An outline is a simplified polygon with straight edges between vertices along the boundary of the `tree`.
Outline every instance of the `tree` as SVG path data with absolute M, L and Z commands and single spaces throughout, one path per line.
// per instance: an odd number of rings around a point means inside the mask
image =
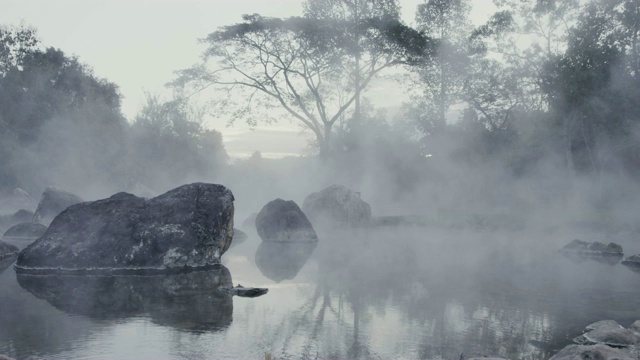
M 321 157 L 326 159 L 332 149 L 332 126 L 347 113 L 361 93 L 380 72 L 393 66 L 420 61 L 429 42 L 418 32 L 406 26 L 396 19 L 371 18 L 361 24 L 369 48 L 370 61 L 359 65 L 359 79 L 355 90 L 350 84 L 345 65 L 353 51 L 352 41 L 343 29 L 348 28 L 344 20 L 303 17 L 280 19 L 251 15 L 244 17 L 244 23 L 224 27 L 208 36 L 204 41 L 208 46 L 202 63 L 190 69 L 182 71 L 175 85 L 187 85 L 198 91 L 216 84 L 230 95 L 238 95 L 238 90 L 244 90 L 248 98 L 239 111 L 230 115 L 234 118 L 253 112 L 251 106 L 255 101 L 265 109 L 279 108 L 313 133 L 319 146 Z M 229 103 L 222 102 L 218 104 L 228 108 Z M 251 123 L 256 124 L 256 119 L 249 119 Z M 208 68 L 212 61 L 215 67 Z
M 461 101 L 462 90 L 468 69 L 471 56 L 468 37 L 472 29 L 468 16 L 471 9 L 470 0 L 429 0 L 417 7 L 416 19 L 419 29 L 429 36 L 438 40 L 437 54 L 432 61 L 424 63 L 422 67 L 416 67 L 419 77 L 419 86 L 423 88 L 421 96 L 425 118 L 421 127 L 425 133 L 433 133 L 443 130 L 446 124 L 446 115 L 451 105 Z
M 157 96 L 148 94 L 146 102 L 131 126 L 129 173 L 133 175 L 133 181 L 144 184 L 156 190 L 172 187 L 187 181 L 210 179 L 226 164 L 228 157 L 223 145 L 221 134 L 214 130 L 203 128 L 202 123 L 204 114 L 190 106 L 185 98 L 178 98 L 168 101 L 163 101 Z

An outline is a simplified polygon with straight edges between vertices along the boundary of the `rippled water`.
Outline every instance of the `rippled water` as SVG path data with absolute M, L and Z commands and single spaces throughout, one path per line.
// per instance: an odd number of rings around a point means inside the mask
M 275 358 L 459 359 L 460 355 L 493 355 L 510 358 L 543 359 L 570 343 L 586 324 L 603 319 L 613 319 L 625 326 L 640 318 L 640 275 L 619 264 L 569 260 L 556 251 L 575 236 L 574 232 L 502 233 L 391 228 L 321 236 L 318 246 L 262 244 L 254 233 L 246 242 L 233 246 L 223 257 L 224 267 L 210 271 L 168 276 L 140 277 L 83 277 L 17 276 L 10 265 L 0 275 L 0 353 L 19 358 L 32 355 L 56 359 L 264 359 L 267 352 Z M 217 286 L 229 284 L 269 288 L 269 294 L 256 298 L 232 297 L 216 290 Z M 640 242 L 628 235 L 609 236 L 579 233 L 584 240 L 615 241 L 624 245 L 626 255 L 640 252 Z

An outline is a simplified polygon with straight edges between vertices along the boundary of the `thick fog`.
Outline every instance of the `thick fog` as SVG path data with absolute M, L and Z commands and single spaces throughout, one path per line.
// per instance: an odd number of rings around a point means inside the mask
M 420 358 L 455 356 L 464 342 L 486 344 L 478 351 L 525 355 L 528 343 L 504 329 L 521 323 L 523 336 L 544 336 L 554 351 L 589 319 L 608 316 L 624 322 L 636 315 L 631 309 L 616 313 L 607 308 L 608 296 L 594 295 L 594 304 L 582 302 L 581 292 L 595 284 L 620 295 L 636 275 L 608 266 L 622 280 L 612 281 L 592 266 L 586 270 L 545 260 L 572 239 L 620 243 L 633 255 L 640 226 L 640 43 L 640 3 L 628 0 L 548 1 L 495 1 L 496 12 L 484 25 L 473 24 L 471 0 L 427 1 L 417 7 L 415 26 L 400 19 L 399 1 L 306 0 L 303 12 L 285 19 L 240 14 L 227 25 L 202 36 L 202 55 L 191 68 L 178 70 L 167 86 L 176 94 L 170 99 L 149 93 L 137 116 L 123 116 L 118 85 L 94 75 L 90 64 L 39 41 L 35 28 L 5 24 L 0 30 L 0 215 L 4 219 L 21 209 L 34 211 L 42 193 L 49 185 L 78 195 L 85 200 L 98 200 L 122 191 L 150 199 L 184 184 L 198 182 L 222 184 L 234 192 L 235 226 L 249 233 L 249 241 L 229 250 L 227 263 L 235 279 L 262 281 L 294 293 L 284 283 L 298 276 L 314 285 L 292 296 L 309 296 L 309 303 L 290 301 L 297 309 L 287 320 L 306 330 L 274 334 L 274 343 L 295 348 L 309 334 L 333 344 L 330 334 L 322 333 L 322 321 L 349 322 L 351 337 L 330 350 L 352 358 L 374 354 L 375 320 L 387 320 L 386 305 L 398 312 L 398 329 L 429 333 L 416 341 Z M 315 224 L 319 246 L 287 251 L 261 244 L 250 219 L 273 199 L 293 200 L 301 206 L 307 196 L 335 184 L 346 186 L 372 207 L 370 226 L 347 229 Z M 309 140 L 309 147 L 300 155 L 274 159 L 262 156 L 258 147 L 248 159 L 228 155 L 223 134 L 210 126 L 213 118 L 260 127 L 289 124 Z M 380 108 L 370 96 L 374 84 L 390 95 L 410 93 L 410 99 L 394 108 Z M 211 332 L 230 327 L 229 336 L 241 337 L 232 324 L 232 312 L 252 308 L 244 303 L 234 311 L 230 295 L 221 300 L 229 310 Z M 171 318 L 148 296 L 157 312 L 150 315 L 158 325 L 191 328 Z M 489 331 L 465 328 L 467 339 L 462 339 L 458 328 L 475 316 L 487 318 Z M 64 312 L 75 312 L 36 286 L 30 291 Z M 55 337 L 73 337 L 87 325 L 79 320 Z M 278 267 L 267 260 L 276 256 L 290 257 L 291 267 Z M 358 338 L 360 324 L 368 330 L 370 345 Z M 331 311 L 331 301 L 349 304 L 349 310 Z M 456 305 L 464 321 L 450 320 Z M 532 300 L 537 289 L 546 295 L 540 302 Z M 532 355 L 535 359 L 551 355 L 548 349 Z M 20 312 L 8 320 L 14 323 L 27 316 Z M 305 350 L 284 355 L 313 354 Z M 89 310 L 78 314 L 100 317 Z M 579 305 L 574 310 L 563 299 Z M 27 286 L 37 280 L 21 279 Z M 505 313 L 491 311 L 504 306 Z

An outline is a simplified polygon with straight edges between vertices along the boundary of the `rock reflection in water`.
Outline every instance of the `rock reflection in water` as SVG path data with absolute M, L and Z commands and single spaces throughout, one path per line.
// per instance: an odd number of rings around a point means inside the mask
M 0 273 L 4 272 L 4 271 L 12 265 L 15 261 L 17 257 L 17 255 L 4 259 L 0 260 Z
M 219 289 L 232 286 L 230 271 L 224 265 L 211 270 L 161 276 L 50 276 L 17 274 L 17 279 L 20 286 L 64 312 L 101 319 L 127 318 L 137 316 L 149 316 L 154 323 L 186 330 L 203 331 L 224 329 L 231 324 L 233 309 L 232 296 Z
M 264 241 L 259 246 L 256 252 L 255 261 L 258 268 L 264 276 L 276 282 L 280 282 L 284 280 L 291 280 L 295 278 L 300 270 L 305 264 L 312 254 L 317 246 L 317 242 L 279 242 L 279 243 Z

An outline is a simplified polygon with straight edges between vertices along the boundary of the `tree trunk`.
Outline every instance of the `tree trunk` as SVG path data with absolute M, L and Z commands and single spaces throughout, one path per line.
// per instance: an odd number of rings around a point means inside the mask
M 574 178 L 575 174 L 575 169 L 572 151 L 572 136 L 571 129 L 575 115 L 574 113 L 563 117 L 563 141 L 565 156 L 565 160 L 568 172 L 571 178 Z

